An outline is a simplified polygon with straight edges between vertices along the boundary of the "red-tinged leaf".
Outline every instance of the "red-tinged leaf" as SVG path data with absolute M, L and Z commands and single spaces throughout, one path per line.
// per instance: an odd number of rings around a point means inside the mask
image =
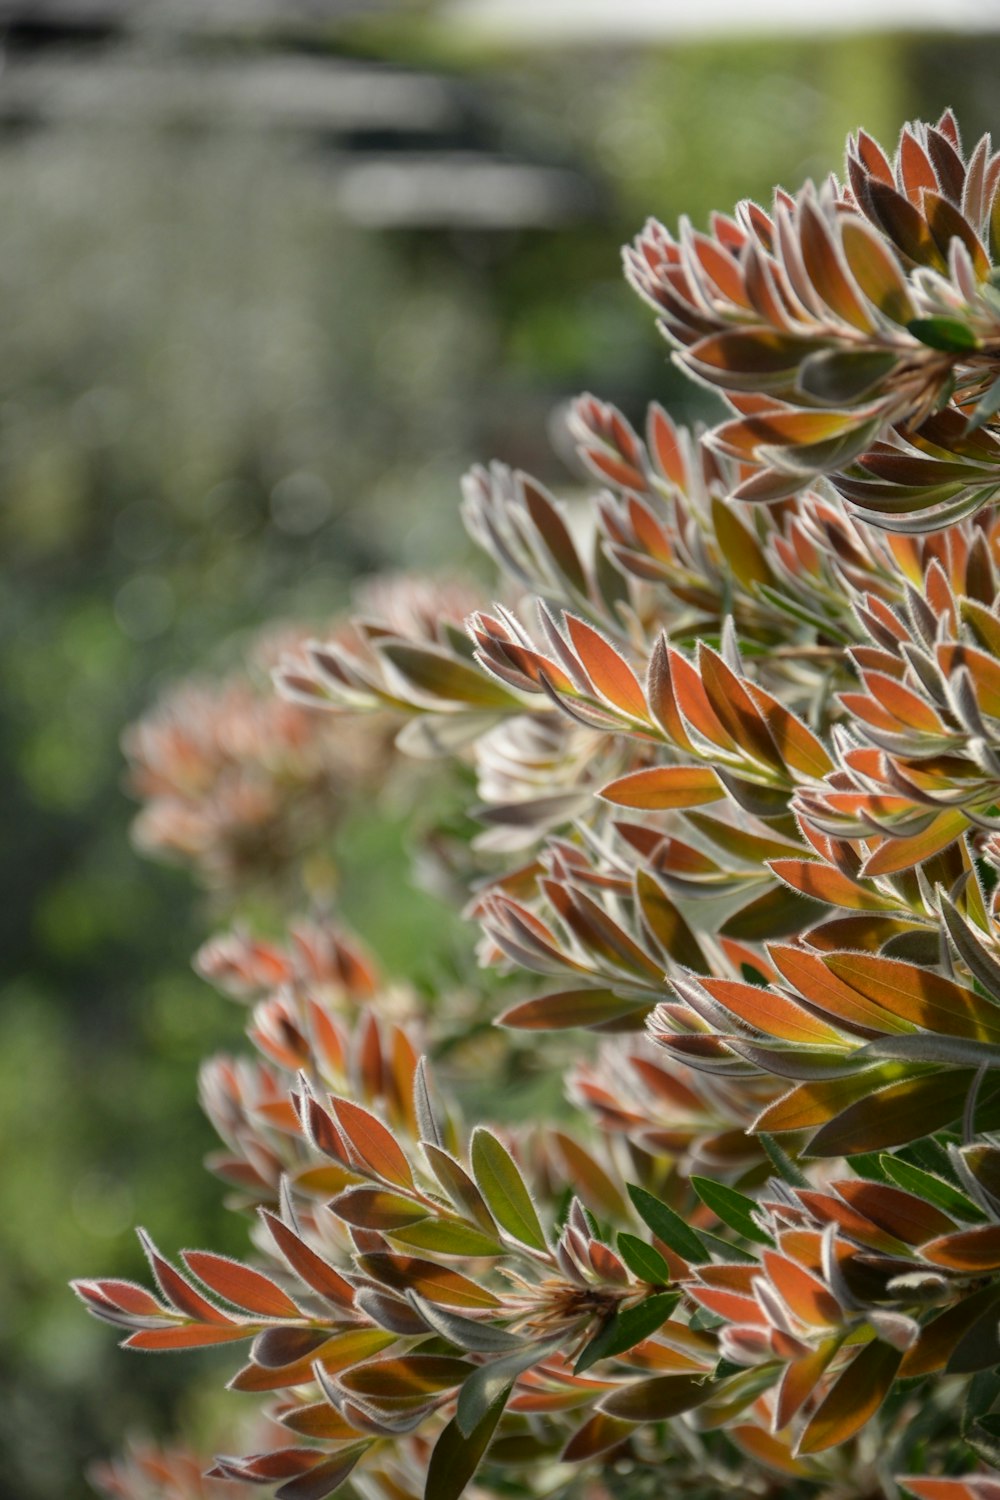
M 596 903 L 577 886 L 566 885 L 554 880 L 544 879 L 539 884 L 555 910 L 585 948 L 616 968 L 624 967 L 630 974 L 648 981 L 658 982 L 662 974 L 662 967 L 650 958 L 608 914 L 603 907 Z
M 712 709 L 737 746 L 756 761 L 779 771 L 783 769 L 783 763 L 767 727 L 746 687 L 719 654 L 701 641 L 698 651 L 698 663 L 702 681 Z
M 803 1357 L 788 1365 L 782 1378 L 775 1402 L 774 1423 L 775 1431 L 781 1431 L 792 1421 L 812 1394 L 837 1350 L 839 1341 L 835 1338 L 823 1342 Z
M 922 832 L 911 837 L 888 837 L 873 850 L 859 872 L 862 878 L 868 879 L 909 869 L 923 862 L 951 844 L 969 827 L 969 821 L 961 810 L 949 809 L 937 815 Z
M 839 1327 L 843 1318 L 842 1309 L 824 1282 L 796 1262 L 776 1252 L 764 1249 L 762 1259 L 767 1275 L 784 1302 L 802 1322 L 815 1327 Z
M 368 1187 L 356 1187 L 348 1189 L 332 1200 L 329 1206 L 335 1214 L 345 1222 L 360 1228 L 386 1231 L 416 1223 L 428 1216 L 428 1209 L 399 1194 Z
M 859 910 L 889 911 L 894 909 L 894 903 L 881 897 L 870 888 L 856 883 L 834 867 L 814 860 L 790 859 L 769 860 L 770 869 L 786 884 L 807 897 L 835 906 Z
M 756 684 L 747 682 L 747 691 L 761 713 L 785 764 L 805 775 L 820 780 L 833 769 L 833 763 L 823 743 L 801 720 L 774 697 Z
M 303 1474 L 284 1483 L 275 1493 L 275 1500 L 322 1500 L 340 1488 L 347 1480 L 369 1445 L 364 1443 L 321 1460 Z
M 162 1257 L 145 1231 L 140 1229 L 137 1233 L 148 1258 L 158 1285 L 170 1304 L 191 1319 L 203 1323 L 231 1325 L 232 1319 L 204 1297 Z
M 903 1020 L 929 1031 L 981 1040 L 1000 1040 L 1000 1017 L 994 1007 L 979 998 L 974 992 L 927 968 L 898 960 L 865 953 L 831 953 L 824 960 L 828 970 L 859 993 Z
M 344 1098 L 334 1097 L 330 1102 L 345 1138 L 357 1156 L 369 1169 L 383 1180 L 404 1188 L 413 1187 L 413 1177 L 405 1155 L 390 1131 L 371 1112 Z
M 835 975 L 829 967 L 829 960 L 843 955 L 826 953 L 822 955 L 804 949 L 772 943 L 768 950 L 770 957 L 784 979 L 796 989 L 810 1007 L 864 1035 L 910 1032 L 912 1026 L 886 1007 L 875 1002 Z
M 812 1014 L 787 996 L 773 990 L 735 980 L 705 978 L 699 982 L 709 995 L 742 1021 L 770 1036 L 807 1045 L 844 1046 L 844 1040 L 840 1032 Z
M 977 234 L 964 216 L 948 199 L 932 189 L 923 193 L 922 207 L 935 241 L 944 256 L 948 256 L 952 239 L 958 239 L 969 253 L 976 281 L 984 281 L 989 275 L 991 268 L 989 259 Z
M 714 1314 L 733 1324 L 767 1326 L 765 1314 L 753 1297 L 719 1287 L 691 1285 L 687 1289 L 689 1294 L 694 1300 Z
M 611 705 L 632 717 L 644 721 L 648 718 L 645 697 L 641 685 L 631 668 L 621 655 L 592 627 L 568 612 L 564 617 L 573 646 L 591 682 L 601 696 Z
M 729 750 L 736 748 L 732 738 L 713 708 L 700 675 L 686 658 L 675 650 L 668 648 L 667 655 L 670 677 L 671 691 L 683 724 L 690 725 L 717 747 Z M 683 739 L 677 742 L 686 746 L 690 743 L 685 729 Z
M 760 415 L 743 417 L 723 424 L 712 435 L 713 445 L 739 458 L 751 458 L 761 447 L 810 446 L 826 443 L 850 432 L 858 426 L 858 414 L 845 412 L 799 411 L 776 409 Z
M 789 1448 L 777 1437 L 756 1426 L 744 1423 L 727 1428 L 727 1434 L 738 1447 L 756 1462 L 779 1473 L 795 1477 L 810 1477 L 810 1471 L 808 1467 L 793 1457 Z
M 607 1415 L 635 1423 L 654 1422 L 668 1419 L 700 1405 L 712 1395 L 712 1383 L 701 1377 L 682 1375 L 666 1375 L 632 1382 L 622 1386 L 601 1401 L 600 1410 Z
M 1000 1225 L 986 1224 L 967 1230 L 945 1234 L 922 1247 L 921 1253 L 924 1258 L 934 1264 L 965 1272 L 978 1273 L 1000 1269 Z
M 315 1450 L 299 1447 L 280 1449 L 265 1453 L 252 1454 L 242 1457 L 217 1456 L 216 1463 L 228 1478 L 244 1479 L 253 1482 L 273 1482 L 307 1473 L 323 1460 L 323 1455 Z
M 896 258 L 882 237 L 859 217 L 850 216 L 841 220 L 840 231 L 842 244 L 851 273 L 862 292 L 878 309 L 895 323 L 905 326 L 914 316 L 914 309 L 909 296 L 905 277 Z
M 665 893 L 657 880 L 645 869 L 641 867 L 636 872 L 636 896 L 644 927 L 664 954 L 688 968 L 702 973 L 707 966 L 700 946 L 683 915 Z
M 808 1154 L 816 1156 L 852 1155 L 909 1143 L 951 1123 L 961 1115 L 974 1074 L 964 1069 L 934 1075 L 903 1079 L 849 1105 L 817 1133 L 810 1142 Z
M 520 484 L 526 508 L 537 531 L 562 574 L 577 592 L 586 595 L 588 591 L 587 579 L 570 533 L 553 499 L 537 482 L 525 476 L 520 476 Z
M 699 372 L 728 389 L 761 390 L 773 384 L 779 386 L 792 377 L 803 355 L 803 346 L 801 340 L 764 330 L 749 332 L 729 332 L 711 335 L 698 341 L 686 352 L 685 359 Z
M 561 1455 L 563 1461 L 568 1463 L 583 1462 L 617 1447 L 634 1432 L 633 1422 L 618 1419 L 598 1411 L 585 1422 L 570 1439 Z
M 617 805 L 648 810 L 660 810 L 698 806 L 720 800 L 725 792 L 711 768 L 696 766 L 660 766 L 632 772 L 613 781 L 600 790 L 600 794 L 604 799 Z
M 262 1216 L 275 1243 L 289 1265 L 306 1284 L 335 1305 L 347 1308 L 353 1306 L 355 1292 L 349 1282 L 306 1244 L 300 1237 L 269 1210 L 261 1209 Z
M 941 1478 L 901 1477 L 896 1481 L 919 1500 L 1000 1500 L 1000 1480 L 992 1476 L 972 1474 L 962 1477 Z
M 977 701 L 981 711 L 993 718 L 1000 718 L 1000 664 L 986 653 L 967 644 L 946 642 L 937 647 L 937 659 L 941 670 L 950 677 L 964 666 L 968 671 L 975 687 Z
M 454 1307 L 489 1309 L 499 1308 L 500 1303 L 494 1294 L 459 1272 L 422 1258 L 379 1251 L 360 1256 L 358 1263 L 363 1272 L 382 1285 L 401 1292 L 415 1291 L 432 1303 Z
M 954 1230 L 954 1223 L 944 1212 L 911 1193 L 887 1184 L 865 1179 L 845 1179 L 832 1184 L 847 1203 L 889 1234 L 906 1244 L 916 1246 L 933 1237 L 949 1233 Z
M 888 1254 L 899 1254 L 903 1246 L 896 1236 L 882 1230 L 862 1213 L 855 1210 L 827 1193 L 801 1188 L 797 1190 L 798 1199 L 820 1224 L 834 1223 L 849 1238 L 854 1239 L 867 1246 L 883 1251 Z
M 886 1068 L 868 1068 L 842 1077 L 802 1083 L 765 1108 L 752 1125 L 754 1133 L 778 1134 L 794 1130 L 816 1129 L 832 1119 L 840 1117 L 844 1109 L 857 1101 L 868 1102 L 868 1096 L 886 1080 Z M 860 1151 L 870 1148 L 859 1146 L 853 1149 Z
M 538 1250 L 546 1250 L 545 1236 L 534 1205 L 520 1172 L 509 1153 L 497 1138 L 483 1127 L 478 1127 L 472 1137 L 470 1157 L 475 1180 L 493 1216 L 501 1227 L 517 1241 Z
M 301 1319 L 304 1315 L 292 1300 L 269 1278 L 259 1272 L 226 1257 L 203 1251 L 185 1251 L 182 1256 L 189 1269 L 211 1290 L 241 1310 L 267 1317 Z
M 280 1419 L 282 1425 L 303 1436 L 334 1442 L 345 1442 L 356 1437 L 356 1430 L 325 1400 L 282 1412 Z
M 690 752 L 692 748 L 691 741 L 680 712 L 673 689 L 670 653 L 665 636 L 662 632 L 653 643 L 647 667 L 645 693 L 649 712 L 672 744 L 684 752 Z
M 380 1359 L 356 1366 L 341 1376 L 338 1384 L 357 1394 L 370 1397 L 397 1397 L 432 1394 L 459 1386 L 476 1366 L 456 1356 L 409 1354 L 396 1358 Z
M 78 1280 L 71 1283 L 73 1289 L 86 1305 L 96 1310 L 109 1307 L 138 1317 L 172 1318 L 173 1314 L 143 1287 L 130 1281 L 115 1279 L 104 1279 L 99 1281 Z
M 902 1357 L 900 1351 L 881 1341 L 874 1341 L 864 1347 L 851 1363 L 838 1376 L 806 1426 L 796 1450 L 798 1454 L 816 1453 L 846 1442 L 858 1432 L 878 1410 L 892 1386 Z
M 566 1181 L 574 1184 L 577 1193 L 590 1210 L 602 1218 L 627 1219 L 629 1210 L 623 1192 L 601 1164 L 572 1137 L 559 1130 L 551 1130 L 550 1138 L 562 1160 L 566 1175 Z
M 918 931 L 920 926 L 915 922 L 876 913 L 868 913 L 854 917 L 833 917 L 808 931 L 808 942 L 811 947 L 825 952 L 842 950 L 848 946 L 870 951 L 880 949 L 893 938 L 904 933 Z
M 261 1329 L 259 1324 L 230 1324 L 225 1325 L 192 1323 L 178 1326 L 141 1330 L 129 1336 L 124 1342 L 124 1347 L 152 1351 L 192 1349 L 230 1342 L 253 1336 Z
M 498 1017 L 498 1024 L 517 1029 L 534 1030 L 559 1030 L 578 1027 L 608 1029 L 609 1024 L 632 1018 L 638 1023 L 650 1008 L 651 1002 L 642 1003 L 615 995 L 608 990 L 580 989 L 560 992 L 519 1003 Z
M 336 1335 L 289 1365 L 277 1368 L 269 1368 L 252 1363 L 237 1373 L 230 1382 L 231 1389 L 247 1392 L 262 1392 L 311 1384 L 314 1380 L 313 1367 L 318 1361 L 327 1374 L 333 1375 L 377 1354 L 396 1342 L 397 1335 L 380 1328 L 361 1327 Z

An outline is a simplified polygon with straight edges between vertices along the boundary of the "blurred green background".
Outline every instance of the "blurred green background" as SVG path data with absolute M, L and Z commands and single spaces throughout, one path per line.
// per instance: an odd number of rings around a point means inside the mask
M 0 1226 L 0 1491 L 22 1498 L 85 1495 L 84 1462 L 119 1445 L 126 1430 L 206 1429 L 245 1398 L 210 1398 L 226 1359 L 123 1355 L 65 1290 L 70 1275 L 143 1273 L 131 1226 L 144 1223 L 168 1251 L 196 1243 L 239 1252 L 245 1237 L 199 1162 L 213 1139 L 196 1106 L 195 1070 L 207 1051 L 238 1044 L 241 1018 L 192 974 L 189 955 L 222 918 L 184 873 L 144 862 L 130 849 L 118 736 L 169 680 L 238 660 L 242 633 L 272 618 L 323 621 L 346 602 L 352 577 L 389 565 L 434 569 L 470 560 L 455 520 L 459 475 L 472 460 L 498 456 L 559 484 L 562 470 L 550 453 L 550 417 L 566 397 L 589 388 L 638 417 L 652 395 L 685 416 L 698 395 L 674 377 L 649 318 L 620 279 L 617 250 L 651 212 L 671 222 L 839 168 L 845 132 L 861 124 L 889 144 L 904 119 L 955 105 L 968 138 L 992 125 L 999 39 L 902 36 L 585 47 L 569 31 L 558 48 L 524 49 L 515 34 L 490 46 L 436 20 L 432 7 L 359 9 L 353 20 L 294 21 L 278 7 L 229 7 L 214 26 L 196 6 L 144 27 L 121 5 L 4 7 L 5 65 L 0 84 L 0 526 L 5 564 L 0 607 L 0 771 L 6 791 L 0 920 L 6 962 L 0 1016 L 0 1117 L 4 1142 Z M 432 978 L 454 960 L 455 928 L 406 877 L 404 815 L 352 818 L 337 845 L 344 909 L 394 972 Z

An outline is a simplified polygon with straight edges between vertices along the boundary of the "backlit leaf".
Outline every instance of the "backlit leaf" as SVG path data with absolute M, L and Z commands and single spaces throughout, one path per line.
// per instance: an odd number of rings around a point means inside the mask
M 471 1162 L 477 1185 L 498 1224 L 515 1239 L 536 1249 L 546 1249 L 545 1236 L 531 1197 L 517 1167 L 509 1153 L 499 1140 L 482 1126 L 473 1133 L 471 1148 Z

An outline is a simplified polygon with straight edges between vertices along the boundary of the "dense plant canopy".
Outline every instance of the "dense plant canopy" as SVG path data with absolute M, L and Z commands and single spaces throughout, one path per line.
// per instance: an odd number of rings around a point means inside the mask
M 906 128 L 892 160 L 863 132 L 849 143 L 846 177 L 714 217 L 708 233 L 650 223 L 625 255 L 629 279 L 655 308 L 681 367 L 725 396 L 730 413 L 712 430 L 682 431 L 654 405 L 642 437 L 620 412 L 589 395 L 574 404 L 569 428 L 598 493 L 559 502 L 529 477 L 497 465 L 468 476 L 463 517 L 501 572 L 500 602 L 482 608 L 469 590 L 394 579 L 325 640 L 295 640 L 275 673 L 280 699 L 232 684 L 175 698 L 129 739 L 146 843 L 191 860 L 216 883 L 287 872 L 328 830 L 338 799 L 371 794 L 391 732 L 403 753 L 472 769 L 482 832 L 446 858 L 482 931 L 480 957 L 516 994 L 498 1021 L 563 1070 L 562 1031 L 582 1030 L 564 1085 L 572 1112 L 506 1129 L 463 1118 L 429 1063 L 469 1020 L 468 998 L 427 1000 L 386 984 L 363 949 L 327 916 L 295 922 L 282 942 L 235 931 L 208 944 L 197 963 L 210 982 L 248 1006 L 256 1057 L 207 1063 L 202 1098 L 224 1146 L 211 1164 L 255 1223 L 251 1263 L 185 1250 L 182 1271 L 145 1239 L 155 1290 L 116 1280 L 77 1283 L 85 1304 L 143 1350 L 241 1344 L 232 1388 L 265 1398 L 256 1452 L 205 1460 L 216 1478 L 277 1485 L 282 1500 L 417 1500 L 473 1495 L 914 1495 L 923 1500 L 996 1500 L 1000 1484 L 1000 801 L 1000 161 L 986 137 L 967 155 L 949 116 Z M 96 1477 L 116 1497 L 198 1496 L 202 1465 L 185 1455 L 137 1448 Z

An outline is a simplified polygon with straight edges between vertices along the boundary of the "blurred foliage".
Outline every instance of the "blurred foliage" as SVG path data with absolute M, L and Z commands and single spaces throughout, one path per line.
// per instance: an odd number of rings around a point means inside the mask
M 883 39 L 729 44 L 662 50 L 460 56 L 460 39 L 390 24 L 362 36 L 370 55 L 459 70 L 492 104 L 508 143 L 581 164 L 601 189 L 603 213 L 573 230 L 367 233 L 337 216 L 322 153 L 234 129 L 136 128 L 126 120 L 7 134 L 0 149 L 0 296 L 5 344 L 0 376 L 0 530 L 7 570 L 0 601 L 0 763 L 7 799 L 0 918 L 8 969 L 0 1002 L 0 1118 L 6 1143 L 0 1247 L 0 1317 L 9 1351 L 0 1367 L 0 1441 L 9 1491 L 22 1496 L 83 1496 L 82 1462 L 117 1445 L 124 1429 L 209 1424 L 216 1406 L 178 1405 L 193 1372 L 190 1356 L 153 1362 L 120 1356 L 64 1289 L 70 1274 L 137 1274 L 140 1259 L 128 1226 L 146 1222 L 163 1242 L 241 1249 L 212 1179 L 192 1169 L 212 1141 L 195 1103 L 196 1064 L 207 1051 L 237 1043 L 237 1022 L 190 971 L 189 956 L 219 914 L 197 903 L 184 876 L 143 863 L 129 850 L 118 741 L 122 729 L 172 677 L 224 667 L 238 656 L 240 634 L 268 619 L 324 620 L 345 602 L 351 578 L 386 564 L 433 568 L 469 556 L 453 522 L 456 482 L 467 462 L 496 452 L 549 478 L 544 414 L 576 389 L 593 388 L 632 413 L 651 390 L 684 418 L 692 404 L 618 275 L 617 248 L 650 210 L 671 221 L 682 204 L 698 220 L 709 208 L 836 165 L 845 131 L 861 122 L 890 139 L 906 116 L 955 104 L 971 136 L 988 126 L 998 49 L 993 42 Z M 337 850 L 345 911 L 391 967 L 433 980 L 436 966 L 461 962 L 462 940 L 406 875 L 409 809 L 402 804 L 345 829 Z M 214 1385 L 211 1362 L 197 1361 L 202 1390 Z

